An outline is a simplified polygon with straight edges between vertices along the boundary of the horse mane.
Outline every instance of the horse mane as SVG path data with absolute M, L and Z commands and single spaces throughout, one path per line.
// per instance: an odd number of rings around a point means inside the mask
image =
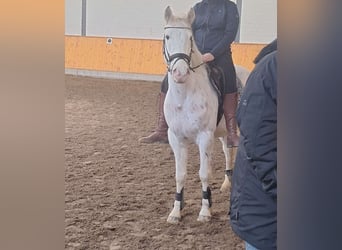
M 202 59 L 202 55 L 198 49 L 196 44 L 194 40 L 193 42 L 193 55 L 192 60 L 193 58 L 192 63 L 193 65 L 191 66 L 196 66 L 201 64 L 202 63 L 203 63 Z

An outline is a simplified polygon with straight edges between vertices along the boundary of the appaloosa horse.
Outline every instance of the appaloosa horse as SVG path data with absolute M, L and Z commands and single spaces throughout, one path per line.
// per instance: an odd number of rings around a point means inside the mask
M 230 184 L 228 177 L 232 170 L 234 162 L 236 148 L 227 148 L 226 139 L 227 133 L 223 118 L 217 125 L 219 101 L 218 94 L 215 87 L 210 83 L 208 66 L 202 62 L 201 55 L 194 41 L 191 26 L 195 16 L 193 8 L 184 16 L 175 16 L 171 8 L 167 6 L 164 16 L 166 22 L 164 36 L 164 45 L 163 49 L 165 59 L 168 66 L 168 80 L 169 86 L 164 105 L 164 111 L 166 120 L 169 127 L 168 132 L 169 143 L 174 153 L 176 168 L 176 195 L 173 209 L 168 217 L 167 221 L 171 223 L 176 223 L 180 221 L 181 217 L 181 211 L 184 205 L 183 193 L 187 171 L 186 169 L 189 143 L 197 143 L 200 155 L 200 164 L 199 175 L 202 185 L 202 206 L 198 217 L 198 221 L 209 221 L 211 217 L 210 206 L 211 208 L 211 191 L 209 185 L 209 178 L 211 170 L 210 163 L 213 147 L 214 138 L 219 136 L 224 151 L 226 162 L 226 171 L 225 180 L 222 185 L 221 190 L 228 188 Z M 248 74 L 248 71 L 240 67 L 236 74 Z M 246 79 L 243 79 L 242 85 Z

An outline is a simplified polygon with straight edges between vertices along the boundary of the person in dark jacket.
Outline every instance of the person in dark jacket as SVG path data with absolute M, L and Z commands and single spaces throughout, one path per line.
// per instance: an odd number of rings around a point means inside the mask
M 195 17 L 192 27 L 195 42 L 199 50 L 202 54 L 202 60 L 210 65 L 219 67 L 223 73 L 224 96 L 223 103 L 223 108 L 228 134 L 227 141 L 228 147 L 238 147 L 239 139 L 237 131 L 236 113 L 238 98 L 237 92 L 236 75 L 235 69 L 232 57 L 231 45 L 236 36 L 239 25 L 239 14 L 235 3 L 227 0 L 203 0 L 194 5 Z M 164 117 L 163 108 L 166 93 L 168 89 L 167 74 L 163 80 L 159 97 L 159 114 L 157 128 L 152 134 L 146 137 L 140 138 L 139 142 L 148 143 L 161 142 L 168 143 L 167 133 L 168 127 Z
M 239 104 L 237 112 L 237 120 L 240 131 L 240 140 L 236 158 L 232 180 L 232 186 L 230 198 L 230 209 L 229 213 L 231 226 L 234 232 L 242 239 L 246 242 L 246 249 L 260 249 L 265 250 L 272 249 L 276 249 L 277 243 L 277 61 L 276 40 L 257 55 L 258 61 L 248 79 Z
M 277 50 L 277 39 L 274 39 L 273 41 L 263 48 L 261 50 L 258 54 L 253 61 L 254 63 L 255 64 L 256 64 L 266 55 L 276 50 Z

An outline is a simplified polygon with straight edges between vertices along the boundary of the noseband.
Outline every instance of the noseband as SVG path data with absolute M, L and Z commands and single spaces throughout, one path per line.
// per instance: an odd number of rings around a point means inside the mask
M 167 49 L 165 43 L 165 36 L 164 34 L 163 43 L 163 52 L 164 58 L 167 63 L 167 67 L 169 72 L 172 72 L 173 68 L 177 61 L 182 60 L 184 60 L 187 64 L 190 70 L 195 71 L 193 70 L 201 66 L 203 63 L 195 67 L 191 67 L 191 56 L 194 51 L 193 50 L 193 40 L 191 36 L 190 40 L 191 44 L 189 55 L 184 53 L 177 53 L 170 55 L 170 54 Z M 187 27 L 164 27 L 164 29 L 186 29 L 191 30 L 191 28 Z M 170 66 L 173 61 L 175 62 Z

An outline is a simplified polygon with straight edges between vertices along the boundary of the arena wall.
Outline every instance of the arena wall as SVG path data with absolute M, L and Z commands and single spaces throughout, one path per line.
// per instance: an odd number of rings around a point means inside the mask
M 65 72 L 69 74 L 84 75 L 100 77 L 139 78 L 158 79 L 152 77 L 165 75 L 166 67 L 162 54 L 162 38 L 164 21 L 163 12 L 167 5 L 171 5 L 173 9 L 180 12 L 187 10 L 200 0 L 165 0 L 161 1 L 149 0 L 119 0 L 115 1 L 109 0 L 94 1 L 86 0 L 65 0 Z M 268 0 L 258 0 L 256 4 L 254 0 L 231 0 L 237 3 L 240 14 L 240 29 L 236 38 L 236 42 L 232 46 L 234 62 L 251 70 L 254 66 L 253 60 L 256 55 L 265 44 L 273 40 L 276 36 L 276 2 Z
M 98 37 L 65 36 L 65 68 L 69 69 L 95 71 L 128 73 L 138 74 L 159 75 L 165 74 L 166 68 L 162 54 L 162 40 L 144 39 L 112 38 Z M 232 50 L 234 62 L 251 70 L 254 67 L 253 60 L 256 55 L 265 44 L 251 44 L 233 43 Z M 111 42 L 108 44 L 108 38 Z

